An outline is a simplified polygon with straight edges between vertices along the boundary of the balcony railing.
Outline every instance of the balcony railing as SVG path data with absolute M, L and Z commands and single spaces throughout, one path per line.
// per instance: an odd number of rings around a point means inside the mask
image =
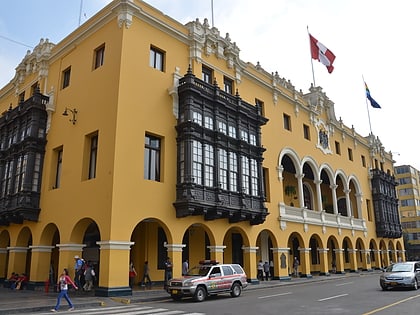
M 293 222 L 305 224 L 329 227 L 353 230 L 363 231 L 367 231 L 365 219 L 359 219 L 352 217 L 347 217 L 340 214 L 331 214 L 324 211 L 316 211 L 305 208 L 299 208 L 288 206 L 282 203 L 279 204 L 280 215 L 279 220 L 281 224 L 281 228 L 284 229 L 287 222 Z

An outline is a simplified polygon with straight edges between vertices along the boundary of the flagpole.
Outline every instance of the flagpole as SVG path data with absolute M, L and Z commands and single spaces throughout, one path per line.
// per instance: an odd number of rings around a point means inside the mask
M 212 27 L 214 27 L 214 11 L 213 0 L 211 0 L 211 7 L 212 21 Z
M 315 81 L 314 69 L 313 65 L 313 61 L 312 54 L 310 56 L 311 62 L 312 72 L 313 80 L 313 84 L 314 88 L 316 86 Z M 308 25 L 307 27 L 308 36 L 309 38 L 310 50 L 309 50 L 311 54 L 311 46 L 310 35 Z
M 370 115 L 369 106 L 366 94 L 366 85 L 363 74 L 362 77 L 362 78 L 365 90 L 365 100 L 367 108 L 368 117 L 370 132 L 373 136 L 372 129 Z

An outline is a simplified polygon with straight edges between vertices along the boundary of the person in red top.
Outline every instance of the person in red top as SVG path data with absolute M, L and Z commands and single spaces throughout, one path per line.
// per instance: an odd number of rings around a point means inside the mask
M 24 273 L 23 273 L 17 278 L 16 285 L 15 289 L 18 290 L 25 288 L 28 281 L 28 276 Z
M 52 312 L 57 312 L 60 306 L 60 302 L 62 297 L 64 297 L 69 305 L 69 311 L 73 311 L 74 307 L 68 295 L 68 285 L 70 284 L 77 290 L 78 288 L 72 280 L 68 275 L 68 271 L 65 267 L 63 271 L 63 272 L 58 279 L 57 283 L 59 287 L 60 291 L 60 292 L 57 298 L 57 302 L 55 308 L 51 309 Z

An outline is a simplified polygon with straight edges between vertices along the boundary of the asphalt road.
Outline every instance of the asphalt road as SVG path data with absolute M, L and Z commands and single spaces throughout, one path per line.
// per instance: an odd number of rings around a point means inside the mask
M 420 296 L 420 291 L 403 289 L 384 291 L 379 287 L 379 274 L 370 274 L 347 278 L 340 278 L 336 280 L 298 285 L 252 290 L 244 290 L 241 296 L 237 298 L 232 298 L 228 295 L 222 295 L 215 297 L 211 297 L 205 301 L 200 303 L 195 302 L 190 299 L 185 299 L 179 303 L 169 299 L 161 302 L 147 303 L 157 307 L 180 310 L 191 313 L 197 312 L 209 315 L 254 314 L 274 315 L 285 314 L 325 315 L 330 314 L 353 315 L 357 314 L 366 315 L 374 314 L 383 315 L 408 314 L 412 315 L 419 314 Z

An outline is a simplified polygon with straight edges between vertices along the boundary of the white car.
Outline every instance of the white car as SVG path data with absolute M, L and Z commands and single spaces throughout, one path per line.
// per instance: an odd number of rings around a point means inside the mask
M 380 285 L 383 290 L 387 290 L 388 288 L 399 287 L 409 287 L 415 290 L 419 289 L 420 281 L 420 262 L 416 261 L 411 261 L 409 262 L 404 262 L 392 264 L 385 269 L 383 273 L 380 277 Z
M 242 267 L 238 264 L 220 264 L 216 261 L 212 260 L 205 260 L 200 262 L 200 265 L 189 269 L 188 274 L 180 278 L 171 279 L 167 288 L 167 291 L 175 301 L 183 298 L 181 297 L 188 296 L 193 297 L 196 301 L 200 302 L 205 300 L 207 296 L 223 293 L 229 293 L 233 297 L 239 297 L 243 288 L 247 287 L 247 276 Z

